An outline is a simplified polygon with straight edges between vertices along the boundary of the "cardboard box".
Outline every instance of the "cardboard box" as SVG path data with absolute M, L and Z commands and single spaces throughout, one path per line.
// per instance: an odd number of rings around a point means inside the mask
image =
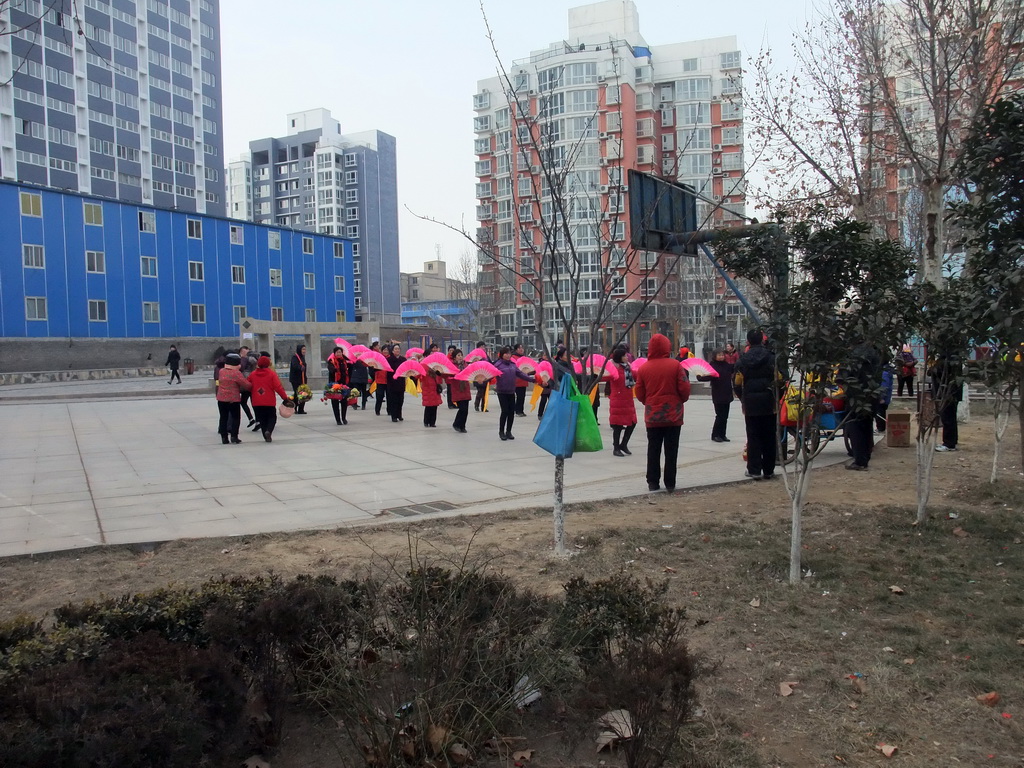
M 886 428 L 886 445 L 889 447 L 909 447 L 911 442 L 910 436 L 911 430 L 911 414 L 906 412 L 887 413 Z

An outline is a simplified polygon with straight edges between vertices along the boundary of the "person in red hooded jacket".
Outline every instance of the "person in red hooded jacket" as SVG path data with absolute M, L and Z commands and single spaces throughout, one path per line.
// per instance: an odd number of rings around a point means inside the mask
M 661 334 L 653 334 L 648 346 L 648 361 L 637 371 L 635 392 L 638 400 L 645 405 L 645 422 L 648 438 L 647 478 L 649 490 L 658 491 L 663 473 L 666 491 L 671 492 L 675 490 L 679 439 L 684 416 L 684 404 L 690 397 L 690 384 L 686 372 L 677 360 L 670 357 L 671 345 L 668 338 Z M 662 450 L 664 453 L 664 473 L 661 467 Z
M 444 387 L 444 378 L 435 370 L 428 368 L 427 375 L 423 376 L 421 382 L 421 399 L 424 410 L 423 422 L 425 427 L 436 428 L 437 409 L 442 403 L 442 394 Z
M 261 431 L 266 442 L 272 442 L 272 437 L 277 421 L 277 396 L 284 402 L 290 402 L 289 398 L 278 375 L 273 369 L 270 357 L 262 354 L 258 359 L 257 368 L 250 374 L 248 379 L 251 386 L 251 401 L 256 415 L 256 425 Z

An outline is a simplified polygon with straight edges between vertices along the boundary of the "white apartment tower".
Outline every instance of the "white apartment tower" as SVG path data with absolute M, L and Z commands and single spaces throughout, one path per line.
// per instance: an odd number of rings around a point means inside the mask
M 707 199 L 698 205 L 698 222 L 707 228 L 742 219 L 745 197 L 741 87 L 741 55 L 734 36 L 650 47 L 640 33 L 638 12 L 632 0 L 609 0 L 569 9 L 567 37 L 509 65 L 507 79 L 495 77 L 479 81 L 474 103 L 478 238 L 493 256 L 481 254 L 481 312 L 484 337 L 502 343 L 519 340 L 536 346 L 538 329 L 521 285 L 512 286 L 500 267 L 515 264 L 520 275 L 536 274 L 543 265 L 538 256 L 539 220 L 550 213 L 550 189 L 543 170 L 555 168 L 565 175 L 565 194 L 571 198 L 573 242 L 583 253 L 582 270 L 592 270 L 595 278 L 583 282 L 578 298 L 586 321 L 586 304 L 609 285 L 599 277 L 623 266 L 617 259 L 629 243 L 627 169 L 635 169 L 690 184 Z M 663 331 L 685 341 L 687 321 L 716 324 L 715 319 L 686 314 L 687 294 L 701 293 L 678 267 L 667 271 L 624 275 L 615 290 L 657 297 L 636 342 L 643 345 L 652 332 Z M 702 282 L 717 295 L 692 301 L 720 314 L 723 326 L 736 314 L 721 282 L 713 277 Z M 547 333 L 558 334 L 559 322 L 549 319 Z M 607 341 L 580 337 L 583 346 Z

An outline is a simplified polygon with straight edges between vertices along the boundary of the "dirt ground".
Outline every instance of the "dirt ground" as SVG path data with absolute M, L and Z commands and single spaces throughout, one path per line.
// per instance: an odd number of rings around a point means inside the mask
M 713 668 L 699 683 L 701 710 L 685 734 L 697 765 L 712 768 L 900 764 L 910 766 L 962 765 L 1024 766 L 1024 682 L 1019 673 L 1024 656 L 1024 618 L 1021 568 L 1024 564 L 1024 483 L 1015 424 L 1006 433 L 997 484 L 987 483 L 992 461 L 992 421 L 976 411 L 973 422 L 961 427 L 961 451 L 936 455 L 930 521 L 915 528 L 914 448 L 877 448 L 868 473 L 845 471 L 842 466 L 815 471 L 805 516 L 802 555 L 806 576 L 798 587 L 787 585 L 790 503 L 782 480 L 743 483 L 673 495 L 658 494 L 572 508 L 566 523 L 575 555 L 567 560 L 553 557 L 550 509 L 355 529 L 167 543 L 150 551 L 116 547 L 0 561 L 0 619 L 23 613 L 39 616 L 64 603 L 148 590 L 171 583 L 190 585 L 223 575 L 329 573 L 342 576 L 364 573 L 377 558 L 408 558 L 411 546 L 421 554 L 487 559 L 493 568 L 553 595 L 575 574 L 595 579 L 622 572 L 669 582 L 669 599 L 686 608 L 690 622 L 689 646 Z M 292 723 L 273 768 L 340 765 L 327 735 L 309 723 Z M 539 749 L 530 766 L 598 765 L 603 755 L 570 761 Z M 995 707 L 984 706 L 974 697 L 994 690 L 1001 695 Z M 898 748 L 893 758 L 883 757 L 880 744 Z

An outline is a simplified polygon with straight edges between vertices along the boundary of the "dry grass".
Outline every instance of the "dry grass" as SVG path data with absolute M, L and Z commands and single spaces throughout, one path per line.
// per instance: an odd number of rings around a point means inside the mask
M 673 496 L 641 497 L 574 510 L 568 522 L 579 554 L 565 562 L 550 558 L 551 521 L 547 512 L 529 511 L 474 520 L 454 520 L 372 530 L 252 537 L 243 540 L 172 543 L 148 555 L 121 548 L 0 562 L 0 590 L 6 595 L 0 614 L 41 613 L 68 600 L 147 589 L 171 581 L 193 583 L 221 574 L 327 572 L 342 575 L 364 568 L 371 551 L 393 556 L 405 549 L 411 527 L 423 548 L 458 552 L 472 540 L 474 553 L 539 591 L 555 593 L 574 574 L 596 579 L 622 571 L 669 582 L 669 599 L 688 610 L 690 643 L 716 670 L 699 685 L 703 711 L 685 734 L 702 768 L 897 764 L 905 766 L 1021 766 L 1024 753 L 1024 681 L 1020 674 L 1024 633 L 1024 475 L 1009 460 L 998 485 L 988 485 L 992 425 L 983 417 L 962 429 L 963 452 L 938 456 L 932 521 L 913 527 L 913 458 L 909 451 L 879 450 L 868 473 L 850 473 L 838 468 L 818 472 L 806 515 L 803 560 L 813 574 L 796 588 L 787 586 L 788 504 L 780 484 L 746 484 Z M 300 724 L 273 763 L 276 768 L 325 765 L 331 753 Z M 976 702 L 975 695 L 998 690 L 1002 701 L 993 709 Z M 890 762 L 875 747 L 882 741 L 900 749 Z M 563 764 L 541 750 L 532 766 Z M 791 696 L 779 696 L 779 682 L 798 681 Z M 598 764 L 593 753 L 572 765 Z M 850 674 L 863 681 L 863 693 L 855 690 Z M 1012 427 L 1006 444 L 1016 445 Z

